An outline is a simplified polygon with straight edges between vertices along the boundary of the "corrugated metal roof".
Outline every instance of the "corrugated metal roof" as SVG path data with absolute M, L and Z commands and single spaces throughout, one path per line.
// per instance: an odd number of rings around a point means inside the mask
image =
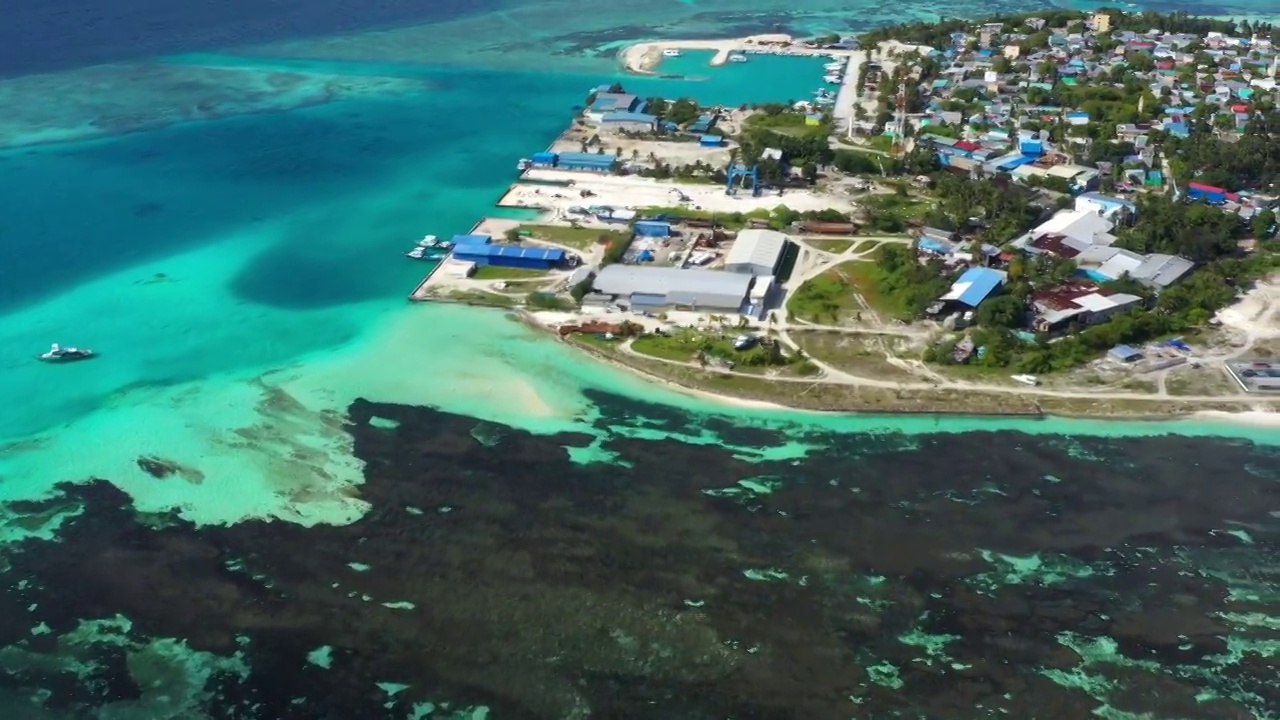
M 558 164 L 588 165 L 609 166 L 617 162 L 617 157 L 612 154 L 602 154 L 575 152 L 564 152 L 558 154 Z
M 785 248 L 788 238 L 785 234 L 776 231 L 763 229 L 747 229 L 739 232 L 725 260 L 726 266 L 739 265 L 751 265 L 774 269 Z
M 489 244 L 487 245 L 465 245 L 457 248 L 454 253 L 455 257 L 464 258 L 483 258 L 502 257 L 511 258 L 518 257 L 544 261 L 557 262 L 563 259 L 565 255 L 565 251 L 553 248 L 540 248 L 509 245 L 501 245 Z
M 635 266 L 614 264 L 607 266 L 599 272 L 594 283 L 595 288 L 601 293 L 622 296 L 630 296 L 634 294 L 665 295 L 724 295 L 745 298 L 753 278 L 748 275 L 714 270 Z
M 976 307 L 992 292 L 1004 282 L 1006 277 L 1005 273 L 987 268 L 971 268 L 963 273 L 955 282 L 950 290 L 939 299 L 944 300 L 954 300 L 971 307 Z

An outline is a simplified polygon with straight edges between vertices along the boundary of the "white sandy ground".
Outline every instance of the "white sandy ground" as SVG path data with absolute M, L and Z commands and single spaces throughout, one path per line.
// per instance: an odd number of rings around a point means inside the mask
M 807 190 L 789 190 L 781 196 L 772 191 L 754 198 L 749 191 L 740 190 L 734 195 L 727 195 L 721 185 L 670 182 L 634 176 L 611 176 L 568 171 L 536 169 L 528 172 L 527 178 L 533 180 L 572 181 L 575 185 L 570 188 L 516 184 L 501 202 L 501 206 L 536 207 L 564 211 L 573 206 L 606 206 L 620 208 L 668 207 L 682 205 L 694 209 L 726 213 L 768 209 L 783 205 L 798 211 L 819 210 L 850 205 L 848 199 L 840 200 L 831 196 Z M 690 198 L 690 202 L 681 204 L 674 190 L 678 190 Z M 595 196 L 582 198 L 581 190 L 590 190 Z
M 715 66 L 724 64 L 732 51 L 759 51 L 763 49 L 760 45 L 771 43 L 794 43 L 793 37 L 785 34 L 763 34 L 734 39 L 714 39 L 670 40 L 643 42 L 626 47 L 621 54 L 622 63 L 626 69 L 639 74 L 652 74 L 653 69 L 661 62 L 664 49 L 692 50 L 712 50 L 717 52 L 709 64 Z M 803 47 L 788 51 L 784 54 L 831 54 L 835 51 L 814 50 Z
M 1193 419 L 1211 422 L 1221 422 L 1280 429 L 1280 411 L 1257 410 L 1237 412 L 1211 411 L 1201 411 L 1193 414 Z

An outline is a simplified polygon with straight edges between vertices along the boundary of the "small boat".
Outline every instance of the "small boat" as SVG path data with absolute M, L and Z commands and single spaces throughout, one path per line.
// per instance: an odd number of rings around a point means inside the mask
M 518 171 L 522 172 L 526 171 L 532 167 L 532 161 L 526 158 L 518 161 L 517 167 Z
M 831 71 L 842 70 L 846 68 L 846 63 L 840 62 L 832 62 L 824 65 L 824 70 Z
M 1022 375 L 1012 375 L 1011 378 L 1020 383 L 1031 386 L 1037 386 L 1039 383 L 1038 378 L 1034 375 L 1020 374 Z
M 842 76 L 833 74 L 831 75 L 827 75 L 824 79 L 826 83 L 833 84 L 840 84 L 842 81 Z
M 58 343 L 52 343 L 50 350 L 37 357 L 41 362 L 57 363 L 70 362 L 89 359 L 96 357 L 95 353 L 91 350 L 72 347 L 63 348 Z
M 681 56 L 681 50 L 674 48 L 668 48 L 663 51 L 663 55 L 666 57 L 677 57 Z
M 748 62 L 748 58 L 745 54 L 741 53 L 736 53 L 728 55 L 728 61 L 736 63 L 743 63 Z
M 411 259 L 422 259 L 425 257 L 426 247 L 418 246 L 406 252 L 405 256 Z
M 418 247 L 435 247 L 440 244 L 437 236 L 433 235 L 426 235 L 417 243 Z

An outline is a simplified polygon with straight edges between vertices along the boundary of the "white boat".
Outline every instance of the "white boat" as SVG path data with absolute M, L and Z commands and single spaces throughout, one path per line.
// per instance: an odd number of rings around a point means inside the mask
M 95 353 L 91 350 L 72 347 L 62 347 L 56 343 L 52 343 L 50 350 L 38 356 L 39 361 L 50 363 L 59 363 L 70 362 L 89 359 L 95 357 Z
M 729 54 L 728 61 L 730 62 L 739 63 L 743 63 L 748 62 L 748 58 L 745 54 L 739 53 Z
M 834 75 L 827 75 L 824 79 L 826 83 L 833 84 L 840 84 L 842 81 L 842 77 L 839 75 L 832 74 Z
M 846 68 L 846 63 L 840 62 L 832 62 L 824 65 L 824 69 L 828 71 L 838 70 L 842 70 Z
M 677 57 L 681 56 L 681 50 L 674 48 L 668 48 L 663 51 L 663 55 L 666 57 Z
M 1038 379 L 1035 375 L 1021 374 L 1019 375 L 1012 375 L 1011 378 L 1020 383 L 1031 386 L 1037 386 L 1039 383 Z
M 417 244 L 419 248 L 434 247 L 439 244 L 438 237 L 434 235 L 426 235 Z
M 529 159 L 522 159 L 518 161 L 517 167 L 518 171 L 523 172 L 529 169 L 532 165 L 532 161 Z
M 426 248 L 422 246 L 418 246 L 405 253 L 405 256 L 412 259 L 420 259 L 424 258 Z

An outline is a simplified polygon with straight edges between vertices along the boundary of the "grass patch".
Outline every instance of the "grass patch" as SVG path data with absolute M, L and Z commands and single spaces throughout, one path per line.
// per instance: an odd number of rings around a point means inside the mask
M 617 240 L 626 241 L 630 236 L 629 232 L 591 228 L 551 225 L 527 224 L 520 226 L 519 230 L 529 231 L 533 239 L 546 241 L 582 250 L 588 250 L 602 238 L 610 242 Z
M 804 283 L 791 296 L 787 302 L 787 310 L 792 317 L 817 323 L 836 323 L 846 316 L 860 307 L 854 294 L 854 288 L 847 267 L 853 263 L 844 263 L 828 270 Z
M 862 253 L 872 251 L 880 245 L 880 241 L 864 240 L 857 243 L 854 250 L 855 253 Z
M 481 290 L 454 290 L 441 296 L 440 298 L 471 305 L 475 305 L 505 308 L 513 308 L 520 304 L 519 298 Z
M 860 242 L 848 239 L 807 238 L 802 241 L 811 247 L 833 253 L 842 253 Z
M 822 332 L 793 332 L 789 335 L 809 356 L 836 369 L 863 377 L 907 382 L 921 380 L 911 372 L 888 361 L 882 343 L 893 342 L 893 338 L 883 339 L 870 335 Z
M 681 362 L 700 362 L 702 358 L 710 365 L 722 365 L 721 361 L 732 361 L 735 371 L 751 374 L 773 374 L 785 369 L 804 374 L 816 373 L 817 369 L 800 356 L 784 354 L 779 347 L 764 339 L 746 350 L 738 350 L 733 347 L 735 335 L 687 329 L 682 329 L 670 335 L 647 335 L 637 338 L 631 346 L 637 353 L 663 359 Z
M 634 351 L 641 354 L 662 359 L 683 362 L 692 362 L 702 345 L 699 337 L 690 333 L 678 333 L 670 337 L 658 335 L 646 335 L 635 339 L 631 346 Z
M 477 267 L 472 275 L 472 279 L 483 280 L 533 279 L 546 277 L 550 271 L 538 269 L 506 267 L 487 265 Z

